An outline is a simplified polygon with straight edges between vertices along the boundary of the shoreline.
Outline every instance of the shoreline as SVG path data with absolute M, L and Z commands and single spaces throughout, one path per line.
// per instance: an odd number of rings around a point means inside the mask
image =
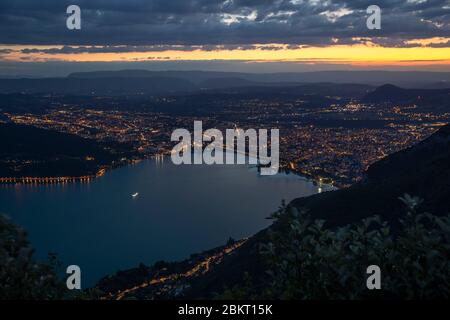
M 56 184 L 81 183 L 88 183 L 102 177 L 109 171 L 148 160 L 154 160 L 167 157 L 171 157 L 169 153 L 157 154 L 147 155 L 137 159 L 128 160 L 119 164 L 113 164 L 109 166 L 104 166 L 95 174 L 81 176 L 37 177 L 32 176 L 24 177 L 0 177 L 0 185 L 15 184 L 20 184 L 27 185 L 31 184 L 35 185 Z M 319 187 L 325 186 L 326 187 L 339 189 L 346 186 L 329 178 L 318 177 L 301 171 L 303 170 L 290 168 L 285 164 L 280 166 L 278 174 L 284 173 L 285 174 L 292 174 L 311 182 L 315 185 Z M 258 171 L 259 173 L 259 167 L 257 167 Z

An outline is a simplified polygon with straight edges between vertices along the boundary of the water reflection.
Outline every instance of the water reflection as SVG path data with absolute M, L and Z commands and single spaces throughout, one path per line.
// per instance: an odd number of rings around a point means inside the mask
M 245 165 L 203 165 L 175 166 L 165 157 L 158 157 L 108 172 L 102 177 L 86 183 L 0 185 L 0 210 L 26 229 L 39 258 L 44 259 L 49 252 L 56 252 L 64 265 L 77 264 L 82 268 L 84 285 L 91 285 L 102 276 L 143 263 L 150 264 L 160 260 L 176 260 L 183 259 L 194 253 L 224 244 L 230 236 L 237 239 L 251 235 L 268 226 L 269 221 L 264 219 L 278 208 L 282 200 L 289 201 L 297 197 L 310 195 L 318 192 L 320 188 L 304 178 L 293 175 L 259 176 L 256 168 Z M 140 196 L 131 198 L 136 192 Z

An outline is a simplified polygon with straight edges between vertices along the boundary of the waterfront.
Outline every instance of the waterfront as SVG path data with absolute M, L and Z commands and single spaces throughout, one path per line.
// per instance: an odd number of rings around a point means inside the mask
M 289 201 L 297 197 L 310 195 L 318 192 L 320 188 L 309 181 L 296 175 L 281 174 L 271 177 L 259 176 L 256 168 L 243 165 L 199 166 L 174 166 L 169 159 L 157 158 L 109 171 L 102 177 L 86 183 L 51 184 L 47 185 L 19 184 L 0 185 L 0 211 L 10 216 L 14 222 L 27 229 L 32 244 L 37 250 L 37 257 L 44 260 L 49 252 L 57 253 L 64 266 L 72 264 L 80 265 L 83 275 L 83 285 L 91 285 L 101 277 L 116 271 L 134 267 L 140 263 L 151 264 L 160 260 L 169 261 L 183 259 L 194 253 L 224 244 L 230 236 L 237 239 L 251 235 L 269 225 L 270 221 L 265 218 L 280 205 L 282 199 Z M 139 192 L 137 198 L 131 196 Z

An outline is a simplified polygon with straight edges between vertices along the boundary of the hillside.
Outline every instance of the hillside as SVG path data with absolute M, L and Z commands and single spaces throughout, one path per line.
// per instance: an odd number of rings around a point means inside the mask
M 381 86 L 369 93 L 363 98 L 363 102 L 376 103 L 389 102 L 403 104 L 417 104 L 421 105 L 428 104 L 437 104 L 446 105 L 450 98 L 450 89 L 407 89 L 398 87 L 390 84 Z
M 119 162 L 122 157 L 132 157 L 133 153 L 128 151 L 128 146 L 114 143 L 100 143 L 69 134 L 27 126 L 8 123 L 9 124 L 0 124 L 0 177 L 45 177 L 74 176 L 95 175 L 101 167 L 107 167 Z
M 292 202 L 294 206 L 307 208 L 314 216 L 326 219 L 330 225 L 342 225 L 371 215 L 378 214 L 388 221 L 395 222 L 402 209 L 402 204 L 396 199 L 404 193 L 408 193 L 425 199 L 421 209 L 437 214 L 446 214 L 450 208 L 450 148 L 450 128 L 448 124 L 430 137 L 416 145 L 392 155 L 374 164 L 368 169 L 365 181 L 349 188 L 329 193 L 320 194 L 307 198 L 297 199 Z

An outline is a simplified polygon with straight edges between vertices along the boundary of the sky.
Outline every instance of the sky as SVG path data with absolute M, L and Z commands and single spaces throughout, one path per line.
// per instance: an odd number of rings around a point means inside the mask
M 264 72 L 311 71 L 322 70 L 419 70 L 450 71 L 450 0 L 352 0 L 346 1 L 324 0 L 69 0 L 0 0 L 0 75 L 61 76 L 75 71 L 110 70 L 133 68 L 156 70 L 206 70 Z M 69 30 L 66 25 L 67 16 L 66 10 L 69 5 L 78 5 L 81 10 L 81 30 Z M 381 29 L 370 30 L 366 23 L 369 16 L 366 10 L 371 5 L 377 5 L 381 10 Z

